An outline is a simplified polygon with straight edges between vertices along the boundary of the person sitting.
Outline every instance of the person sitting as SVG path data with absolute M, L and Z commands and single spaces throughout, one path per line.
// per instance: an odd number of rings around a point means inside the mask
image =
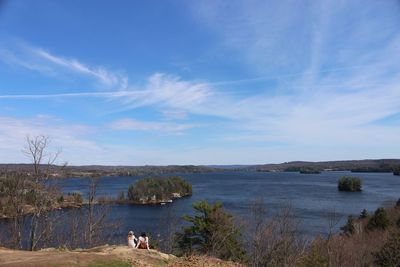
M 135 236 L 133 231 L 129 231 L 127 239 L 128 241 L 128 247 L 132 248 L 136 248 L 137 240 L 137 238 Z
M 149 240 L 145 233 L 143 232 L 138 239 L 138 244 L 137 242 L 136 248 L 142 249 L 146 249 L 149 250 Z

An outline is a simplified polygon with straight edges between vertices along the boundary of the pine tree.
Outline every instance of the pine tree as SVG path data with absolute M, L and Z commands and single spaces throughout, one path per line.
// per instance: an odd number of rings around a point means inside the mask
M 363 209 L 359 217 L 361 219 L 367 218 L 368 217 L 368 213 L 366 209 Z
M 191 224 L 191 225 L 183 229 L 183 232 L 177 234 L 177 244 L 182 254 L 190 254 L 194 252 L 211 255 L 223 259 L 228 260 L 241 261 L 244 257 L 245 253 L 239 241 L 240 233 L 233 221 L 233 216 L 226 212 L 224 210 L 221 203 L 210 204 L 205 201 L 201 201 L 193 204 L 193 208 L 197 211 L 197 215 L 193 216 L 185 216 L 184 219 Z
M 390 222 L 387 213 L 385 209 L 381 207 L 376 210 L 374 214 L 370 219 L 367 225 L 367 228 L 370 230 L 379 229 L 384 230 L 388 228 L 390 224 Z

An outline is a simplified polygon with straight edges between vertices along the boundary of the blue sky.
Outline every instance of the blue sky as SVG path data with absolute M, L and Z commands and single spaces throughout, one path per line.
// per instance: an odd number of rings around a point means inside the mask
M 74 165 L 97 164 L 115 165 L 218 164 L 248 164 L 302 160 L 333 160 L 379 158 L 399 158 L 400 144 L 400 1 L 190 1 L 73 1 L 15 0 L 0 2 L 0 162 L 11 163 L 29 161 L 21 152 L 27 135 L 48 135 L 52 140 L 52 149 L 63 148 L 59 161 Z

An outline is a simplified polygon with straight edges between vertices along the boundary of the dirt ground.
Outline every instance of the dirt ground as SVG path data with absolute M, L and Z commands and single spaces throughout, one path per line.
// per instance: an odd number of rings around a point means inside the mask
M 72 251 L 53 249 L 47 249 L 33 252 L 29 251 L 13 250 L 0 248 L 0 266 L 70 266 L 107 266 L 115 264 L 111 266 L 118 266 L 118 263 L 130 263 L 125 265 L 145 267 L 150 266 L 182 267 L 197 266 L 205 267 L 218 266 L 225 267 L 242 266 L 237 264 L 203 256 L 198 257 L 178 258 L 172 255 L 162 253 L 155 250 L 141 250 L 129 248 L 126 246 L 104 246 L 85 250 L 76 250 Z

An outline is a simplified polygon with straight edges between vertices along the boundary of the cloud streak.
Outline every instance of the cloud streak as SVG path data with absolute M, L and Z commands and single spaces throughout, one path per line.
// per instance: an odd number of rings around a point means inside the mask
M 121 131 L 145 131 L 175 133 L 179 134 L 186 130 L 194 128 L 200 125 L 186 124 L 182 124 L 163 122 L 157 122 L 143 121 L 132 119 L 121 119 L 112 123 L 110 126 L 111 129 Z
M 97 68 L 90 67 L 82 63 L 75 59 L 69 59 L 54 55 L 42 49 L 38 48 L 31 49 L 32 54 L 33 54 L 44 60 L 59 66 L 76 72 L 85 75 L 91 76 L 96 79 L 103 84 L 110 87 L 115 86 L 119 86 L 123 88 L 126 87 L 127 82 L 127 78 L 117 75 L 101 67 L 95 67 Z
M 75 98 L 84 97 L 107 98 L 113 98 L 128 97 L 126 96 L 133 97 L 137 97 L 142 96 L 145 94 L 144 93 L 137 91 L 113 91 L 111 92 L 91 92 L 69 93 L 47 94 L 31 94 L 9 95 L 0 95 L 0 99 L 40 99 L 63 98 L 68 97 Z
M 46 75 L 64 75 L 69 72 L 77 74 L 94 80 L 106 89 L 116 89 L 121 90 L 126 89 L 128 82 L 128 78 L 125 76 L 99 66 L 95 67 L 85 64 L 74 58 L 68 58 L 57 55 L 38 47 L 33 46 L 24 42 L 19 41 L 15 41 L 8 45 L 3 44 L 0 48 L 0 60 L 6 63 L 15 66 L 19 66 L 31 70 L 39 72 Z

